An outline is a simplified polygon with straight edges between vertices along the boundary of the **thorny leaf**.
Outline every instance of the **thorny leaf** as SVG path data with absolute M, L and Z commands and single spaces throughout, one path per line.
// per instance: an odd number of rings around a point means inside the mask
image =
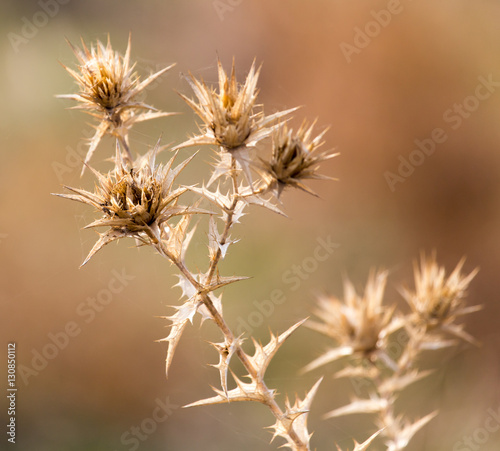
M 209 243 L 209 252 L 211 261 L 214 259 L 219 249 L 219 244 L 221 236 L 218 231 L 216 222 L 214 216 L 210 216 L 209 225 L 208 235 Z
M 208 236 L 209 240 L 209 253 L 211 261 L 215 259 L 217 252 L 220 251 L 222 259 L 224 259 L 226 255 L 228 249 L 230 245 L 239 241 L 240 240 L 231 240 L 230 237 L 226 238 L 224 244 L 221 243 L 221 235 L 218 231 L 216 222 L 214 216 L 210 216 Z
M 352 355 L 354 351 L 351 346 L 341 346 L 329 350 L 319 357 L 307 365 L 302 371 L 304 373 L 310 371 L 328 363 L 332 362 L 346 356 Z M 311 323 L 309 323 L 309 327 L 312 328 Z
M 265 404 L 268 400 L 265 394 L 260 389 L 256 382 L 246 383 L 242 382 L 235 374 L 231 372 L 234 379 L 236 381 L 237 387 L 231 390 L 227 391 L 227 393 L 214 387 L 211 388 L 218 395 L 213 397 L 204 399 L 184 406 L 185 408 L 197 406 L 218 404 L 239 401 L 257 401 Z M 275 394 L 275 390 L 269 390 L 269 395 L 274 398 Z
M 401 417 L 395 418 L 392 423 L 387 424 L 383 435 L 392 437 L 386 441 L 387 451 L 399 451 L 405 449 L 415 434 L 437 415 L 437 410 L 414 422 L 415 423 L 403 422 Z M 387 422 L 383 421 L 384 425 Z
M 175 259 L 179 260 L 180 262 L 184 263 L 186 252 L 196 228 L 196 224 L 188 233 L 187 231 L 192 215 L 184 215 L 178 223 L 173 227 L 167 224 L 167 239 L 166 237 L 167 248 Z
M 232 170 L 238 171 L 238 169 L 233 169 L 232 164 L 233 158 L 229 152 L 222 152 L 217 154 L 217 156 L 220 159 L 213 164 L 214 169 L 208 182 L 206 187 L 209 187 L 222 176 L 230 176 Z
M 360 444 L 356 441 L 354 439 L 355 447 L 352 451 L 366 451 L 372 442 L 383 430 L 381 429 L 368 438 L 367 440 Z M 342 451 L 340 447 L 339 448 L 337 444 L 337 449 L 338 451 Z
M 191 186 L 186 188 L 190 189 L 189 190 L 194 192 L 205 198 L 216 205 L 223 211 L 228 212 L 230 208 L 231 204 L 231 197 L 229 194 L 223 195 L 220 190 L 218 186 L 216 192 L 212 192 L 205 187 L 204 186 L 200 188 L 195 186 Z
M 346 377 L 353 379 L 359 378 L 372 379 L 372 380 L 376 378 L 380 375 L 380 370 L 375 366 L 371 365 L 367 366 L 363 365 L 364 366 L 349 366 L 339 371 L 334 374 L 334 378 L 338 379 Z
M 283 438 L 288 442 L 280 447 L 287 447 L 293 450 L 296 449 L 296 445 L 291 439 L 289 434 L 291 429 L 295 432 L 303 443 L 309 448 L 309 442 L 312 435 L 308 432 L 307 425 L 307 418 L 314 397 L 323 378 L 320 378 L 309 391 L 303 400 L 301 400 L 297 397 L 293 406 L 291 405 L 288 396 L 285 402 L 286 406 L 286 410 L 282 418 L 278 418 L 275 424 L 267 428 L 274 430 L 273 436 L 271 442 L 278 436 Z
M 230 284 L 243 280 L 249 279 L 249 277 L 243 276 L 220 276 L 218 269 L 217 269 L 215 274 L 210 281 L 206 280 L 209 274 L 203 275 L 199 275 L 199 278 L 206 292 L 211 292 Z
M 255 195 L 244 196 L 245 203 L 246 202 L 249 204 L 261 206 L 273 212 L 281 215 L 287 217 L 287 215 L 277 206 L 269 199 L 265 199 L 265 198 L 259 195 L 255 194 Z
M 351 403 L 347 405 L 329 412 L 322 417 L 326 419 L 352 414 L 367 413 L 377 413 L 388 407 L 389 401 L 378 397 L 374 397 L 371 399 L 354 399 Z
M 110 123 L 106 121 L 102 121 L 98 126 L 92 126 L 96 129 L 95 133 L 89 141 L 88 145 L 89 147 L 85 159 L 85 163 L 82 167 L 81 176 L 82 176 L 86 168 L 86 166 L 90 161 L 96 149 L 102 138 L 103 138 L 110 128 Z
M 428 370 L 422 371 L 414 370 L 402 375 L 394 375 L 381 383 L 378 389 L 382 396 L 389 395 L 401 391 L 410 385 L 434 372 L 434 370 Z
M 84 266 L 96 253 L 106 245 L 114 241 L 125 237 L 130 236 L 130 234 L 119 230 L 110 230 L 103 234 L 99 233 L 99 238 L 87 256 L 84 261 L 80 266 L 80 268 Z M 139 235 L 135 239 L 140 239 Z
M 216 365 L 211 365 L 219 370 L 221 382 L 221 387 L 226 396 L 228 392 L 227 387 L 227 375 L 231 358 L 236 350 L 240 347 L 243 341 L 240 337 L 234 339 L 233 343 L 228 343 L 226 339 L 223 343 L 211 343 L 219 353 L 219 363 Z
M 175 276 L 179 278 L 179 282 L 173 286 L 176 287 L 180 287 L 182 291 L 182 296 L 180 298 L 185 297 L 188 299 L 194 299 L 198 292 L 197 288 L 182 274 L 176 274 Z
M 248 357 L 257 371 L 259 379 L 263 379 L 266 370 L 272 359 L 278 350 L 289 336 L 307 320 L 305 319 L 298 322 L 277 337 L 272 332 L 269 343 L 267 345 L 263 346 L 252 337 L 255 348 L 254 356 Z
M 159 342 L 168 341 L 168 348 L 166 360 L 166 372 L 167 378 L 170 366 L 172 362 L 175 350 L 180 340 L 182 334 L 189 320 L 192 324 L 192 321 L 200 302 L 200 301 L 192 297 L 181 306 L 173 306 L 177 311 L 173 316 L 161 317 L 169 320 L 172 322 L 169 335 L 165 338 L 158 340 Z

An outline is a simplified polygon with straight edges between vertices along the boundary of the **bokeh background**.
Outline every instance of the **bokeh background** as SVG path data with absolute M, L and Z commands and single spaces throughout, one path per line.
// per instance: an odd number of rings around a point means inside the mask
M 469 291 L 469 303 L 485 305 L 482 311 L 465 318 L 467 329 L 483 343 L 480 347 L 460 346 L 435 358 L 436 373 L 413 387 L 399 405 L 413 419 L 439 408 L 440 414 L 415 436 L 408 450 L 500 449 L 500 429 L 485 433 L 485 423 L 500 428 L 499 407 L 500 174 L 500 2 L 493 0 L 350 1 L 330 0 L 271 2 L 263 0 L 179 1 L 21 1 L 3 0 L 1 13 L 0 116 L 0 207 L 1 387 L 5 387 L 7 342 L 17 342 L 18 376 L 17 449 L 33 451 L 170 450 L 271 450 L 281 443 L 269 444 L 272 417 L 261 405 L 237 404 L 188 409 L 179 407 L 212 394 L 208 384 L 217 384 L 216 354 L 207 341 L 219 337 L 210 324 L 186 328 L 167 381 L 164 374 L 165 344 L 154 342 L 169 333 L 162 316 L 171 314 L 179 295 L 173 268 L 146 248 L 139 251 L 126 241 L 103 249 L 84 269 L 77 269 L 95 241 L 96 233 L 81 228 L 94 218 L 88 207 L 49 196 L 64 184 L 91 189 L 94 182 L 89 174 L 80 179 L 78 158 L 90 129 L 89 118 L 54 95 L 74 92 L 75 84 L 57 61 L 73 66 L 74 57 L 66 42 L 106 40 L 109 32 L 114 47 L 123 51 L 132 32 L 132 57 L 144 76 L 176 61 L 177 66 L 148 89 L 146 101 L 165 111 L 185 113 L 138 126 L 131 135 L 132 146 L 141 153 L 162 136 L 163 142 L 178 143 L 196 131 L 194 116 L 175 91 L 191 94 L 183 74 L 189 72 L 215 83 L 217 56 L 227 68 L 235 56 L 238 76 L 244 78 L 253 60 L 263 64 L 259 98 L 269 112 L 300 105 L 294 124 L 317 117 L 319 127 L 328 127 L 325 144 L 342 154 L 324 165 L 322 172 L 340 181 L 311 183 L 320 199 L 298 192 L 286 192 L 284 203 L 289 219 L 255 208 L 234 231 L 241 239 L 224 265 L 228 273 L 249 275 L 253 278 L 224 291 L 227 321 L 235 327 L 253 320 L 252 335 L 263 341 L 311 313 L 316 294 L 324 291 L 342 295 L 342 275 L 348 275 L 361 290 L 372 266 L 390 269 L 387 302 L 401 302 L 397 287 L 412 282 L 412 264 L 421 251 L 437 252 L 438 260 L 450 270 L 466 255 L 465 271 L 481 268 Z M 340 365 L 299 376 L 299 370 L 327 346 L 327 341 L 308 329 L 300 329 L 283 347 L 268 372 L 268 382 L 282 394 L 303 396 L 322 373 L 326 375 L 308 420 L 314 449 L 352 448 L 352 438 L 362 441 L 376 429 L 369 415 L 323 421 L 320 415 L 349 401 L 354 385 L 328 376 Z M 442 128 L 448 136 L 406 179 L 389 186 L 387 172 L 397 173 L 401 158 L 408 159 L 417 140 L 429 139 L 435 128 Z M 283 275 L 312 256 L 320 237 L 339 245 L 294 291 Z M 368 26 L 371 37 L 354 53 L 345 53 L 356 37 L 388 5 L 400 5 L 385 27 Z M 187 184 L 206 179 L 211 151 L 206 147 L 183 176 Z M 284 291 L 287 300 L 264 318 L 258 316 L 255 302 L 265 301 L 276 288 Z M 106 139 L 95 155 L 93 163 L 104 169 L 113 144 Z M 493 79 L 488 98 L 471 100 L 481 77 Z M 130 276 L 120 292 L 106 296 L 115 271 Z M 201 233 L 192 254 L 203 268 L 206 249 Z M 48 347 L 68 327 L 78 330 L 60 348 Z M 449 111 L 465 102 L 468 109 L 460 123 L 452 121 Z M 160 422 L 149 420 L 168 401 L 169 409 Z M 35 358 L 43 349 L 54 354 L 44 363 Z M 144 428 L 141 441 L 130 440 L 136 428 Z M 5 398 L 2 394 L 1 417 L 6 420 Z M 464 436 L 473 436 L 472 447 L 464 443 Z M 97 296 L 108 304 L 91 304 Z M 7 445 L 3 431 L 0 448 Z

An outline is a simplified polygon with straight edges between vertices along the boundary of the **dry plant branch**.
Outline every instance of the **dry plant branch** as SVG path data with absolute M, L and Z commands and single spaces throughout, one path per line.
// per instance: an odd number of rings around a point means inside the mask
M 434 253 L 430 258 L 421 257 L 420 268 L 415 264 L 415 289 L 404 288 L 400 291 L 412 310 L 407 314 L 397 311 L 395 306 L 383 305 L 383 299 L 388 273 L 384 271 L 372 272 L 363 295 L 358 295 L 350 281 L 346 279 L 343 300 L 332 297 L 320 298 L 316 314 L 319 320 L 312 320 L 305 325 L 333 339 L 339 346 L 331 348 L 307 366 L 304 371 L 309 371 L 341 358 L 349 358 L 349 365 L 334 376 L 366 380 L 370 388 L 365 397 L 357 397 L 349 404 L 325 414 L 323 418 L 332 418 L 350 414 L 369 413 L 376 415 L 376 421 L 389 451 L 403 450 L 418 431 L 437 415 L 437 411 L 432 412 L 414 421 L 407 420 L 407 413 L 395 414 L 394 405 L 400 393 L 410 385 L 430 375 L 432 371 L 419 368 L 419 359 L 422 353 L 444 349 L 457 344 L 457 339 L 475 343 L 474 339 L 463 330 L 463 325 L 455 323 L 460 316 L 479 310 L 479 306 L 465 307 L 466 288 L 477 273 L 477 269 L 466 275 L 461 274 L 464 258 L 447 278 L 444 267 L 438 266 Z
M 213 387 L 215 396 L 193 402 L 186 407 L 241 401 L 259 402 L 267 407 L 274 417 L 272 442 L 277 436 L 284 440 L 283 446 L 298 451 L 310 450 L 310 434 L 307 425 L 308 414 L 322 376 L 304 396 L 292 402 L 287 396 L 283 407 L 276 401 L 276 390 L 266 384 L 265 373 L 274 356 L 289 336 L 306 321 L 299 321 L 277 336 L 272 333 L 265 346 L 252 337 L 254 350 L 251 355 L 242 347 L 247 337 L 235 335 L 223 314 L 221 288 L 247 278 L 221 275 L 220 265 L 236 240 L 230 235 L 250 205 L 258 205 L 274 213 L 283 214 L 280 198 L 286 188 L 297 188 L 316 195 L 304 182 L 309 179 L 332 179 L 318 173 L 319 165 L 338 154 L 320 150 L 326 130 L 315 135 L 315 124 L 304 121 L 296 132 L 286 124 L 296 108 L 265 115 L 263 106 L 257 104 L 259 69 L 253 63 L 243 84 L 237 82 L 234 60 L 229 76 L 218 61 L 218 87 L 208 86 L 190 74 L 187 80 L 196 98 L 180 95 L 200 118 L 199 133 L 172 149 L 173 155 L 166 163 L 156 163 L 161 147 L 159 142 L 145 154 L 134 159 L 128 133 L 136 123 L 173 114 L 158 111 L 137 97 L 152 82 L 173 66 L 167 67 L 141 80 L 130 61 L 131 49 L 130 39 L 124 56 L 114 51 L 108 38 L 107 46 L 99 42 L 89 48 L 82 42 L 82 49 L 71 45 L 79 63 L 76 70 L 63 66 L 78 83 L 79 93 L 60 96 L 78 102 L 77 106 L 97 119 L 96 131 L 90 142 L 83 169 L 88 168 L 97 180 L 94 191 L 65 186 L 69 192 L 58 196 L 90 205 L 101 216 L 85 228 L 106 228 L 90 251 L 82 266 L 109 242 L 132 237 L 138 246 L 150 246 L 177 268 L 182 304 L 174 307 L 175 313 L 164 318 L 170 321 L 170 333 L 160 341 L 167 341 L 166 375 L 183 332 L 197 314 L 216 325 L 222 336 L 221 342 L 212 343 L 220 359 L 214 366 L 219 372 L 220 388 Z M 365 412 L 376 413 L 379 430 L 363 443 L 355 443 L 355 451 L 365 450 L 379 434 L 384 439 L 390 451 L 403 450 L 414 434 L 434 417 L 435 411 L 412 423 L 394 413 L 393 404 L 399 392 L 429 373 L 418 368 L 417 357 L 424 350 L 440 349 L 455 343 L 445 335 L 474 342 L 455 320 L 479 307 L 464 307 L 463 298 L 475 271 L 466 276 L 461 275 L 462 261 L 448 278 L 434 260 L 422 258 L 421 268 L 415 268 L 415 290 L 403 289 L 402 293 L 412 311 L 406 315 L 382 304 L 388 273 L 383 271 L 371 273 L 363 296 L 359 296 L 350 281 L 345 282 L 345 302 L 331 297 L 321 298 L 316 314 L 320 320 L 306 323 L 312 328 L 334 339 L 338 344 L 307 366 L 308 371 L 343 357 L 350 357 L 353 364 L 340 372 L 337 376 L 362 377 L 371 380 L 373 388 L 366 399 L 357 399 L 347 406 L 330 412 L 326 417 Z M 175 163 L 179 150 L 185 147 L 211 145 L 216 157 L 208 182 L 189 186 L 177 184 L 177 177 L 195 157 L 196 153 L 179 163 Z M 197 215 L 208 215 L 208 263 L 206 271 L 191 270 L 186 262 L 186 254 L 197 229 L 192 220 Z M 114 168 L 105 175 L 88 163 L 105 135 L 115 137 Z M 408 337 L 404 351 L 396 358 L 387 351 L 390 338 L 403 329 Z M 237 358 L 246 370 L 245 381 L 231 371 L 232 357 Z M 270 157 L 259 156 L 259 148 L 270 145 Z M 195 200 L 184 206 L 188 192 Z M 210 206 L 202 209 L 202 201 Z

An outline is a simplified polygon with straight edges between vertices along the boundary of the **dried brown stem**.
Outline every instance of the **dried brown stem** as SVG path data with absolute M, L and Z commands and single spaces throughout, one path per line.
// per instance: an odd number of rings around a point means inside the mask
M 201 300 L 209 312 L 211 317 L 224 336 L 227 347 L 235 347 L 235 353 L 254 382 L 263 398 L 263 404 L 267 405 L 276 419 L 280 421 L 285 418 L 285 414 L 274 398 L 273 392 L 268 388 L 257 368 L 256 369 L 252 363 L 222 316 L 216 308 L 209 296 L 211 282 L 216 270 L 222 256 L 222 252 L 219 248 L 211 261 L 205 284 L 198 282 L 195 277 L 180 259 L 171 253 L 163 242 L 158 242 L 155 246 L 159 253 L 174 263 L 183 275 L 193 286 L 196 289 Z M 233 199 L 231 205 L 226 212 L 227 215 L 223 232 L 220 238 L 220 244 L 224 245 L 229 235 L 230 230 L 233 224 L 233 218 L 235 209 L 240 198 L 238 190 L 236 167 L 236 162 L 233 158 L 231 175 L 233 186 Z M 291 423 L 288 430 L 288 435 L 295 445 L 297 451 L 306 451 L 309 449 L 307 444 L 303 442 L 294 430 Z

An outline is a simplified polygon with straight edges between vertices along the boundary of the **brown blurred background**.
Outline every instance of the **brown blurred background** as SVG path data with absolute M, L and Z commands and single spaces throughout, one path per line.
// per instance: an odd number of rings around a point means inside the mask
M 412 262 L 423 251 L 437 250 L 438 260 L 451 271 L 462 256 L 467 256 L 465 271 L 482 268 L 469 289 L 469 303 L 485 305 L 483 310 L 466 318 L 467 330 L 483 342 L 481 347 L 461 346 L 436 358 L 437 372 L 408 391 L 400 406 L 413 419 L 439 408 L 441 414 L 415 436 L 408 450 L 466 450 L 464 435 L 483 451 L 500 448 L 500 430 L 483 434 L 492 410 L 500 424 L 498 303 L 500 243 L 500 3 L 493 0 L 400 1 L 387 26 L 373 26 L 377 13 L 388 8 L 388 1 L 354 2 L 331 0 L 272 2 L 253 0 L 127 2 L 122 0 L 49 2 L 4 0 L 0 22 L 2 27 L 0 83 L 0 164 L 1 347 L 1 387 L 5 386 L 7 342 L 17 342 L 18 371 L 23 366 L 24 382 L 18 372 L 17 449 L 32 451 L 178 450 L 272 450 L 282 442 L 269 443 L 272 418 L 263 406 L 245 403 L 182 410 L 180 406 L 212 394 L 208 384 L 217 384 L 217 372 L 206 364 L 217 362 L 217 355 L 206 341 L 219 338 L 211 325 L 188 327 L 175 356 L 169 379 L 164 376 L 165 345 L 154 342 L 169 332 L 160 316 L 171 314 L 179 295 L 172 267 L 147 249 L 137 250 L 127 241 L 105 248 L 83 270 L 77 268 L 94 243 L 97 234 L 81 229 L 94 218 L 89 208 L 50 196 L 64 184 L 92 189 L 94 181 L 87 173 L 82 180 L 74 157 L 89 129 L 89 118 L 53 95 L 74 92 L 74 83 L 57 61 L 73 66 L 74 57 L 64 38 L 76 44 L 81 36 L 87 43 L 110 35 L 115 48 L 125 51 L 128 35 L 132 32 L 132 55 L 142 76 L 177 61 L 177 66 L 150 88 L 145 99 L 160 109 L 185 113 L 138 126 L 130 136 L 134 148 L 142 152 L 163 134 L 163 141 L 177 143 L 196 131 L 194 116 L 175 91 L 191 94 L 182 75 L 188 71 L 215 83 L 217 55 L 227 68 L 234 55 L 241 80 L 255 58 L 262 65 L 260 98 L 268 113 L 302 104 L 294 124 L 317 117 L 320 127 L 331 126 L 325 140 L 342 154 L 323 166 L 323 172 L 340 181 L 311 183 L 320 200 L 299 192 L 287 192 L 283 199 L 289 220 L 255 208 L 232 235 L 242 237 L 225 264 L 226 272 L 254 277 L 225 291 L 225 313 L 234 327 L 254 319 L 253 335 L 267 341 L 269 327 L 278 333 L 312 312 L 315 293 L 326 291 L 342 295 L 342 275 L 347 274 L 361 289 L 372 266 L 391 270 L 387 302 L 400 302 L 397 287 L 412 282 Z M 369 415 L 323 421 L 320 415 L 348 402 L 354 385 L 326 377 L 308 420 L 316 449 L 352 448 L 352 438 L 362 441 L 375 430 Z M 269 385 L 284 393 L 304 395 L 320 375 L 339 368 L 334 365 L 300 377 L 299 370 L 322 351 L 328 342 L 307 329 L 300 329 L 281 350 L 268 373 Z M 397 174 L 401 158 L 408 159 L 418 140 L 428 139 L 437 127 L 448 136 L 406 179 L 389 186 L 386 171 Z M 329 259 L 322 263 L 293 291 L 283 275 L 312 255 L 320 237 L 339 244 Z M 283 290 L 287 300 L 260 322 L 254 302 L 263 302 L 275 288 Z M 187 184 L 206 178 L 210 150 L 203 149 L 184 176 Z M 115 270 L 132 278 L 109 298 L 108 284 L 117 276 Z M 106 139 L 95 154 L 94 163 L 103 167 L 113 143 Z M 493 80 L 484 99 L 473 98 L 480 78 Z M 168 398 L 171 405 L 159 423 L 149 419 Z M 205 243 L 195 243 L 193 259 L 204 264 Z M 352 53 L 356 37 L 367 25 L 370 36 Z M 35 358 L 44 349 L 52 358 L 43 363 Z M 132 440 L 133 427 L 142 428 L 142 440 Z M 75 334 L 66 341 L 61 336 L 67 326 Z M 51 347 L 51 338 L 59 337 L 62 349 Z M 96 297 L 109 304 L 91 304 Z M 465 102 L 463 117 L 456 109 Z M 3 400 L 1 418 L 7 417 Z

